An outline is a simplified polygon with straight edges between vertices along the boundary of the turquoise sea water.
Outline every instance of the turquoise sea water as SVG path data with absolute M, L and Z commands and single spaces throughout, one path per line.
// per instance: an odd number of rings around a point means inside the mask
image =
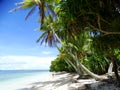
M 17 90 L 18 87 L 22 87 L 24 83 L 25 84 L 29 84 L 33 82 L 44 81 L 44 79 L 49 77 L 51 74 L 49 71 L 45 70 L 0 70 L 0 90 Z

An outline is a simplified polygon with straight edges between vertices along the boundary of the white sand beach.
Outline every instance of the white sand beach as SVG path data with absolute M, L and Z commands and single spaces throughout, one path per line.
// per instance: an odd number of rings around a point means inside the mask
M 116 87 L 115 83 L 113 82 L 115 81 L 109 81 L 109 83 L 105 81 L 97 81 L 94 79 L 78 79 L 80 80 L 75 79 L 79 76 L 77 74 L 63 73 L 55 73 L 57 74 L 53 74 L 45 79 L 45 80 L 41 82 L 37 81 L 39 82 L 34 82 L 27 85 L 22 88 L 16 90 L 120 90 L 120 88 Z

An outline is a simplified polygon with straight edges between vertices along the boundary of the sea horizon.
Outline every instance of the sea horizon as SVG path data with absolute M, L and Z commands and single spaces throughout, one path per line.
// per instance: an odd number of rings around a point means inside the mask
M 18 87 L 21 87 L 28 84 L 35 82 L 39 82 L 43 81 L 51 75 L 51 72 L 48 70 L 0 70 L 0 88 L 3 90 L 17 90 Z
M 0 71 L 49 71 L 49 69 L 1 69 Z

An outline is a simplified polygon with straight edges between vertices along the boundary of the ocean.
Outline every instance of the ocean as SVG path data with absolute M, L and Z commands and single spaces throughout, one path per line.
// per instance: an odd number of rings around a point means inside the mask
M 36 82 L 39 82 L 43 81 L 51 75 L 51 73 L 47 70 L 0 70 L 0 90 L 18 90 L 18 88 L 22 88 L 22 86 Z

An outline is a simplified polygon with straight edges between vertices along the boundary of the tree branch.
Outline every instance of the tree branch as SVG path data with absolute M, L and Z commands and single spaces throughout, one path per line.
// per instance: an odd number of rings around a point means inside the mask
M 120 34 L 120 32 L 111 32 L 100 29 L 90 24 L 88 25 L 94 30 L 104 33 L 106 35 L 111 35 L 116 34 Z

